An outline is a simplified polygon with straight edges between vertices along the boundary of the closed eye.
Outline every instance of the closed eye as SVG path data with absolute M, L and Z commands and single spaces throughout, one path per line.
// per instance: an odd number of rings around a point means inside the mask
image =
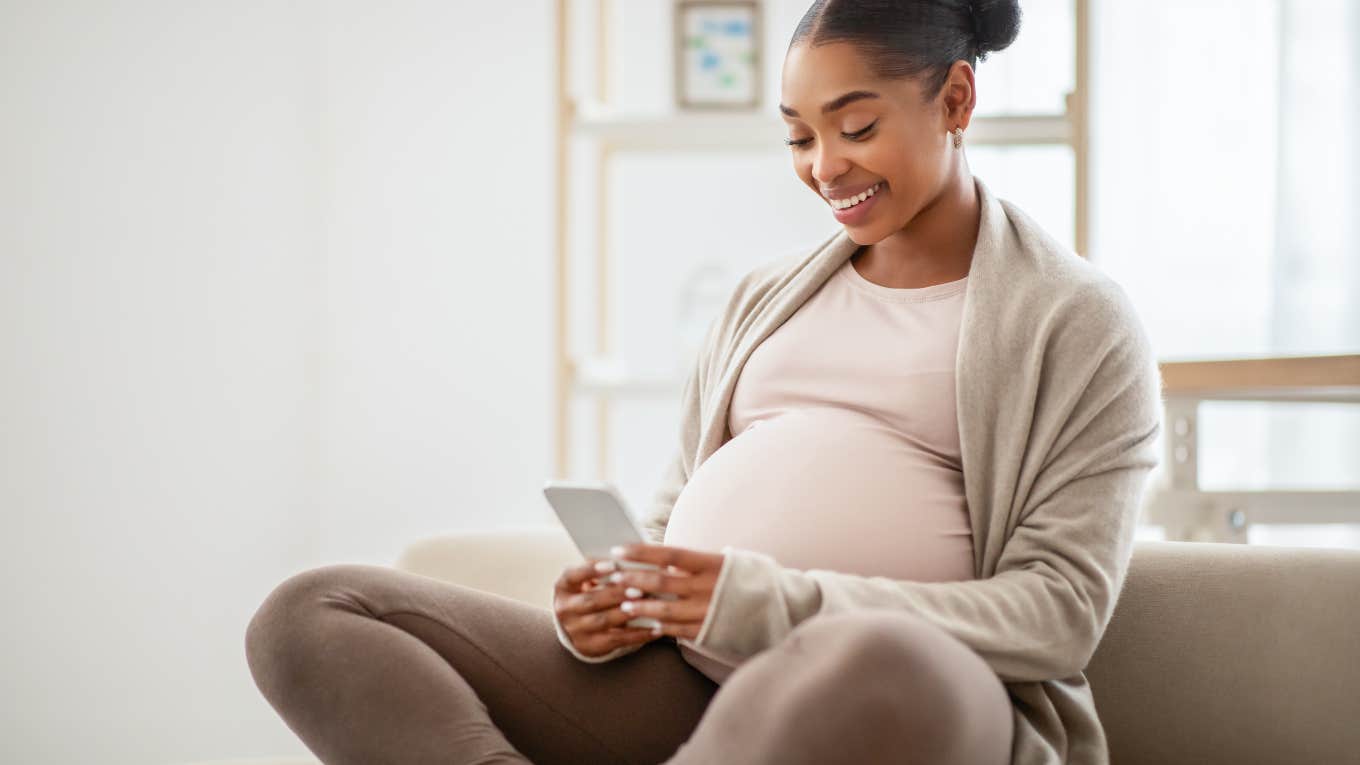
M 852 133 L 842 133 L 841 135 L 849 140 L 858 141 L 863 139 L 877 124 L 877 119 L 874 122 L 859 131 Z M 794 147 L 800 147 L 810 142 L 810 138 L 797 140 L 787 139 L 784 141 L 787 146 Z

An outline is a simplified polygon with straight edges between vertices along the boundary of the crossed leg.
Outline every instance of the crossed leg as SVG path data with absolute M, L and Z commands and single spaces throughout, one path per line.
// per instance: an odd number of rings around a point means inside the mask
M 598 665 L 578 661 L 558 643 L 550 611 L 512 599 L 385 566 L 335 564 L 303 571 L 283 581 L 265 599 L 246 629 L 245 646 L 249 667 L 261 692 L 300 739 L 327 765 L 527 765 L 633 765 L 662 762 L 689 736 L 718 686 L 685 662 L 673 642 L 655 641 L 626 657 Z
M 784 642 L 751 658 L 719 687 L 685 662 L 671 639 L 656 640 L 634 653 L 603 664 L 580 663 L 557 642 L 550 612 L 515 600 L 388 567 L 340 563 L 304 571 L 285 580 L 270 593 L 247 627 L 245 646 L 250 669 L 261 692 L 300 739 L 327 765 L 455 763 L 459 764 L 656 763 L 703 765 L 778 763 L 1008 763 L 1012 710 L 1003 686 L 982 660 L 946 633 L 916 617 L 888 610 L 817 616 L 799 625 Z

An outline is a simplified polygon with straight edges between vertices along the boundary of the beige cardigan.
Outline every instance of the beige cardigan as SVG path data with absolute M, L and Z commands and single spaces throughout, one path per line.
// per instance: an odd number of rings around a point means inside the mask
M 1108 623 L 1127 570 L 1146 479 L 1159 460 L 1155 442 L 1162 427 L 1161 381 L 1148 337 L 1123 289 L 1088 261 L 1062 246 L 1012 203 L 995 196 L 975 177 L 981 204 L 979 233 L 969 273 L 956 362 L 957 409 L 965 491 L 973 535 L 975 581 L 922 582 L 784 567 L 768 554 L 728 547 L 703 629 L 690 645 L 740 661 L 778 643 L 798 624 L 816 614 L 871 608 L 899 609 L 925 617 L 977 652 L 1006 684 L 1016 713 L 1012 763 L 1108 763 L 1107 744 L 1084 671 Z M 660 544 L 674 503 L 696 467 L 732 437 L 727 428 L 728 404 L 742 366 L 751 353 L 860 247 L 842 229 L 807 252 L 765 263 L 742 278 L 711 329 L 683 388 L 679 448 L 642 523 L 650 540 Z M 558 638 L 577 659 L 600 663 L 640 649 L 634 644 L 595 658 L 577 652 L 558 624 Z

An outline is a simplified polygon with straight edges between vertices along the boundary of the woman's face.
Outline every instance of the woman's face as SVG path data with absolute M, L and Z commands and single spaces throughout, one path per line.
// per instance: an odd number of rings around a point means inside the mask
M 834 43 L 814 48 L 802 42 L 788 50 L 782 71 L 780 112 L 787 124 L 794 169 L 803 182 L 823 199 L 857 244 L 874 244 L 902 229 L 939 195 L 958 166 L 949 132 L 956 124 L 967 125 L 967 116 L 960 117 L 957 106 L 951 123 L 949 102 L 958 100 L 957 88 L 950 90 L 958 72 L 951 70 L 949 82 L 934 99 L 924 102 L 917 78 L 876 79 L 850 43 Z M 873 194 L 854 206 L 838 210 L 845 200 L 873 188 Z M 955 65 L 970 69 L 964 62 Z

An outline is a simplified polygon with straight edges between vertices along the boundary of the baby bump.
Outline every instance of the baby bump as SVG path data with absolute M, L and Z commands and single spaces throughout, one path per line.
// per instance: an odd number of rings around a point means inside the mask
M 878 419 L 853 411 L 828 407 L 793 410 L 757 424 L 727 442 L 699 466 L 677 499 L 666 531 L 665 544 L 715 551 L 727 544 L 770 554 L 784 566 L 925 581 L 943 581 L 973 578 L 972 541 L 961 472 L 946 459 L 922 449 Z

